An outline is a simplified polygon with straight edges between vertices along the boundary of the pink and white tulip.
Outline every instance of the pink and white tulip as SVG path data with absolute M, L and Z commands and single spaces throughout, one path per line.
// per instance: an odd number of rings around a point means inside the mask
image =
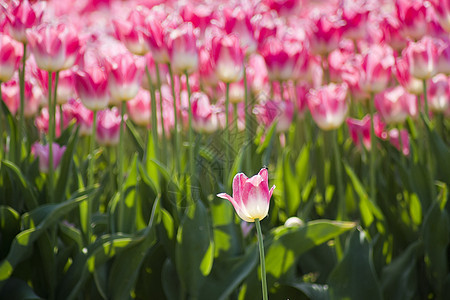
M 149 93 L 144 90 L 140 90 L 136 96 L 136 97 L 129 101 L 127 101 L 127 111 L 130 118 L 133 122 L 140 126 L 147 127 L 150 125 L 151 107 L 151 102 Z
M 191 95 L 192 121 L 192 126 L 195 131 L 202 133 L 212 133 L 216 131 L 219 127 L 218 116 L 218 111 L 215 107 L 211 105 L 208 97 L 205 93 L 197 92 Z
M 432 111 L 440 113 L 445 112 L 449 108 L 450 104 L 450 89 L 449 78 L 443 74 L 439 74 L 428 80 L 428 87 L 427 91 L 428 99 L 428 103 Z
M 22 43 L 27 43 L 28 39 L 26 34 L 26 30 L 38 25 L 41 21 L 43 12 L 42 7 L 38 7 L 38 5 L 31 5 L 28 0 L 24 0 L 22 1 L 18 1 L 6 15 L 9 22 L 9 32 L 14 39 Z
M 98 112 L 97 126 L 96 135 L 96 140 L 99 145 L 106 146 L 114 146 L 118 145 L 119 141 L 120 132 L 121 118 L 119 110 L 115 106 L 111 110 L 107 109 L 108 110 L 103 110 Z
M 249 178 L 243 173 L 236 174 L 233 180 L 233 197 L 225 193 L 221 193 L 217 195 L 218 197 L 229 200 L 232 204 L 240 218 L 247 222 L 255 222 L 255 219 L 263 220 L 268 215 L 270 199 L 275 188 L 273 185 L 269 191 L 268 182 L 268 171 L 264 168 L 256 175 L 250 178 Z
M 415 116 L 417 113 L 417 105 L 416 96 L 413 95 L 406 92 L 402 86 L 398 86 L 393 88 L 390 88 L 375 96 L 375 106 L 381 117 L 387 124 L 400 124 L 405 122 L 408 116 Z
M 141 6 L 138 6 L 130 12 L 126 20 L 116 19 L 112 21 L 115 33 L 118 38 L 126 47 L 130 52 L 136 55 L 143 55 L 147 54 L 150 50 L 148 43 L 149 34 L 146 28 L 146 14 L 148 10 Z
M 416 78 L 411 75 L 410 70 L 409 61 L 402 57 L 397 57 L 395 65 L 395 74 L 398 81 L 408 92 L 415 95 L 419 95 L 423 93 L 423 86 L 422 81 Z
M 32 152 L 35 156 L 35 157 L 39 158 L 39 168 L 40 172 L 45 173 L 49 173 L 49 145 L 43 145 L 39 143 L 35 143 L 32 147 Z M 53 143 L 52 146 L 53 164 L 53 168 L 56 170 L 59 165 L 64 154 L 67 146 L 60 146 L 56 143 Z
M 349 130 L 350 136 L 354 144 L 359 148 L 364 145 L 365 149 L 370 150 L 371 148 L 371 119 L 370 115 L 367 115 L 361 120 L 351 118 L 347 118 L 346 122 Z M 385 136 L 384 129 L 385 125 L 379 118 L 378 114 L 374 114 L 374 128 L 375 136 L 381 138 Z
M 427 14 L 427 5 L 424 0 L 396 0 L 395 3 L 398 18 L 401 24 L 401 28 L 402 32 L 405 36 L 414 40 L 418 40 L 422 38 L 427 32 L 428 25 Z
M 191 74 L 197 70 L 199 62 L 197 45 L 196 44 L 197 39 L 194 32 L 194 28 L 192 23 L 183 23 L 177 28 L 170 32 L 168 38 L 168 42 L 169 54 L 171 65 L 175 73 L 182 74 L 186 73 Z
M 279 133 L 286 132 L 289 128 L 292 122 L 293 117 L 294 113 L 294 104 L 289 101 L 267 101 L 262 104 L 255 106 L 253 112 L 256 116 L 257 120 L 267 128 L 271 126 L 276 121 L 276 131 Z
M 361 89 L 366 92 L 376 94 L 386 89 L 391 78 L 391 69 L 395 62 L 392 49 L 386 45 L 373 45 L 367 49 L 362 58 L 360 85 Z
M 310 90 L 310 92 L 307 97 L 308 101 L 308 106 L 312 116 L 317 125 L 323 130 L 331 130 L 339 128 L 344 121 L 348 110 L 347 93 L 348 88 L 346 84 L 331 84 L 315 89 Z
M 239 39 L 235 35 L 231 34 L 212 38 L 212 54 L 214 62 L 216 75 L 222 82 L 229 83 L 236 82 L 242 79 L 243 75 L 244 67 L 244 55 L 239 43 Z
M 437 73 L 439 48 L 438 47 L 437 41 L 432 38 L 426 36 L 419 41 L 415 43 L 410 43 L 407 48 L 403 50 L 402 54 L 408 61 L 410 67 L 410 71 L 411 75 L 417 78 L 422 80 L 431 78 Z
M 0 83 L 10 80 L 16 70 L 18 69 L 20 61 L 22 57 L 23 51 L 23 46 L 19 43 L 7 35 L 0 32 Z

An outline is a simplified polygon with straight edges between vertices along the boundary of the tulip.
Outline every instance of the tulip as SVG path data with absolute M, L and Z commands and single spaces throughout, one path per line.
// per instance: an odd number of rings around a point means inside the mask
M 254 30 L 251 21 L 251 14 L 243 10 L 240 6 L 236 6 L 233 10 L 225 9 L 224 13 L 225 23 L 224 27 L 227 34 L 233 33 L 237 35 L 239 39 L 240 44 L 246 56 L 247 56 L 255 52 L 257 48 L 257 43 L 255 37 Z
M 39 143 L 35 143 L 32 147 L 32 152 L 35 156 L 39 158 L 39 168 L 40 172 L 45 173 L 49 173 L 49 145 L 43 145 Z M 61 161 L 63 155 L 66 149 L 66 146 L 60 146 L 56 143 L 53 143 L 52 147 L 53 149 L 53 165 L 54 171 L 58 167 Z
M 401 29 L 404 35 L 414 40 L 418 40 L 422 38 L 427 32 L 427 27 L 428 23 L 427 16 L 427 6 L 423 0 L 396 0 L 395 5 L 397 9 L 397 15 L 399 20 L 401 24 Z
M 388 46 L 384 45 L 374 45 L 368 48 L 362 58 L 362 61 L 360 83 L 361 89 L 366 92 L 375 94 L 385 90 L 391 78 L 391 68 L 395 62 L 392 49 Z
M 168 44 L 170 61 L 174 72 L 178 74 L 191 74 L 198 69 L 198 50 L 196 44 L 196 38 L 193 27 L 192 23 L 184 23 L 176 29 L 170 32 L 168 39 Z
M 68 69 L 73 66 L 77 58 L 79 51 L 79 41 L 74 28 L 66 24 L 63 23 L 59 24 L 42 24 L 33 30 L 29 31 L 27 35 L 28 40 L 31 50 L 34 55 L 37 64 L 40 69 L 52 72 Z
M 298 41 L 280 40 L 274 37 L 270 37 L 264 44 L 260 52 L 266 63 L 269 79 L 273 81 L 287 81 L 294 78 L 294 72 L 300 56 L 301 48 Z
M 342 22 L 338 21 L 335 16 L 330 16 L 323 14 L 317 18 L 313 20 L 314 24 L 310 41 L 311 45 L 312 53 L 326 57 L 331 51 L 337 49 L 343 33 L 343 26 Z
M 181 10 L 180 14 L 185 22 L 191 22 L 195 28 L 199 28 L 203 33 L 210 24 L 211 22 L 216 16 L 215 15 L 214 7 L 212 5 L 200 4 L 200 5 L 187 2 Z
M 107 146 L 115 146 L 119 143 L 121 120 L 120 111 L 115 107 L 110 110 L 103 110 L 98 112 L 97 126 L 96 133 L 96 140 L 100 145 Z
M 14 72 L 18 69 L 20 61 L 22 57 L 23 49 L 23 45 L 17 42 L 7 35 L 0 33 L 0 83 L 8 81 L 13 76 Z
M 148 44 L 149 34 L 146 28 L 146 14 L 149 12 L 141 6 L 138 6 L 130 12 L 126 20 L 114 20 L 112 21 L 115 33 L 118 38 L 125 46 L 130 52 L 136 55 L 144 55 L 150 51 L 150 48 Z
M 395 128 L 388 132 L 389 140 L 392 145 L 393 145 L 406 156 L 409 156 L 410 152 L 410 148 L 409 135 L 408 131 L 406 129 L 402 129 L 400 132 L 400 136 L 399 134 L 399 130 Z
M 201 133 L 212 133 L 217 130 L 219 125 L 218 120 L 218 112 L 216 108 L 210 104 L 209 98 L 205 93 L 197 92 L 192 94 L 191 98 L 192 108 L 192 116 L 193 118 L 192 123 L 193 129 Z
M 447 75 L 450 75 L 450 39 L 446 39 L 439 42 L 438 43 L 438 59 L 437 72 L 439 73 L 443 73 Z
M 402 55 L 404 57 L 407 59 L 410 66 L 410 71 L 411 75 L 419 79 L 423 80 L 428 79 L 432 77 L 437 73 L 438 55 L 438 49 L 439 51 L 437 41 L 427 36 L 415 43 L 410 43 L 407 48 L 403 50 Z
M 416 78 L 411 75 L 410 70 L 409 62 L 406 58 L 398 57 L 395 63 L 395 74 L 398 81 L 408 92 L 415 95 L 420 95 L 423 91 L 422 81 Z
M 407 93 L 403 87 L 399 86 L 392 88 L 390 88 L 375 96 L 375 106 L 379 113 L 382 119 L 388 124 L 401 124 L 406 121 L 407 117 L 416 115 L 417 111 L 416 97 L 414 95 Z
M 219 81 L 215 72 L 214 65 L 211 55 L 211 50 L 204 46 L 200 48 L 199 53 L 199 73 L 202 84 L 208 87 L 215 87 L 217 86 Z
M 108 87 L 108 78 L 105 72 L 105 63 L 98 57 L 90 55 L 93 53 L 87 53 L 85 56 L 86 63 L 85 61 L 83 68 L 74 73 L 75 89 L 83 104 L 88 109 L 96 111 L 101 110 L 107 107 L 110 97 Z
M 294 110 L 294 106 L 292 102 L 288 101 L 266 101 L 265 103 L 255 106 L 253 113 L 255 114 L 258 121 L 266 126 L 266 128 L 270 127 L 276 121 L 276 131 L 279 133 L 286 132 L 289 128 L 292 122 Z
M 270 199 L 275 188 L 273 185 L 269 191 L 268 182 L 268 170 L 264 168 L 257 174 L 250 178 L 249 178 L 243 173 L 236 174 L 233 180 L 233 197 L 225 193 L 221 193 L 217 195 L 218 197 L 229 200 L 232 204 L 240 218 L 247 222 L 255 222 L 255 219 L 262 220 L 267 216 L 269 208 Z
M 27 29 L 29 29 L 37 25 L 41 22 L 43 10 L 36 5 L 31 5 L 28 0 L 24 0 L 22 1 L 18 1 L 16 6 L 13 7 L 11 11 L 6 14 L 7 18 L 9 22 L 9 31 L 12 37 L 16 40 L 24 44 L 28 42 L 26 34 Z
M 136 96 L 139 90 L 141 84 L 143 73 L 143 68 L 137 64 L 133 56 L 128 53 L 121 53 L 107 59 L 108 70 L 108 85 L 111 97 L 111 101 L 114 105 L 121 101 L 126 101 L 130 100 Z
M 347 92 L 348 88 L 346 84 L 331 84 L 315 89 L 310 90 L 310 92 L 307 97 L 309 109 L 314 120 L 319 127 L 323 130 L 331 130 L 339 128 L 344 121 L 348 110 L 347 97 Z
M 237 37 L 234 34 L 217 37 L 214 37 L 212 41 L 212 53 L 213 59 L 215 66 L 215 71 L 218 78 L 223 82 L 227 83 L 236 82 L 242 79 L 244 70 L 243 62 L 244 56 Z
M 159 90 L 160 85 L 167 84 L 168 84 L 168 76 L 169 74 L 167 65 L 158 65 L 159 73 L 160 77 L 158 82 L 158 76 L 156 68 L 156 64 L 151 54 L 152 53 L 147 53 L 144 57 L 145 62 L 146 66 L 147 67 L 150 74 L 150 79 L 154 88 Z M 149 81 L 144 78 L 141 83 L 141 87 L 145 89 L 146 90 L 150 91 Z
M 396 51 L 399 52 L 404 49 L 407 45 L 407 39 L 400 34 L 401 26 L 400 22 L 395 14 L 384 14 L 379 24 L 382 34 L 381 42 L 387 43 L 389 45 Z
M 72 98 L 75 96 L 74 85 L 74 75 L 72 70 L 64 70 L 59 73 L 56 102 L 59 105 L 65 104 Z M 38 81 L 43 93 L 43 96 L 47 98 L 48 96 L 48 75 L 45 71 L 37 69 L 34 74 Z M 52 88 L 52 92 L 54 91 L 55 77 L 55 72 L 52 75 L 52 81 L 53 85 Z
M 164 29 L 162 24 L 163 18 L 156 14 L 152 14 L 148 16 L 145 22 L 146 24 L 146 28 L 149 33 L 148 40 L 148 45 L 150 49 L 154 59 L 158 64 L 168 64 L 170 61 L 168 46 L 165 37 L 166 33 L 166 29 Z
M 77 100 L 72 98 L 63 106 L 64 110 L 64 115 L 67 115 L 68 120 L 75 120 L 77 125 L 79 126 L 79 132 L 80 136 L 88 136 L 92 134 L 93 116 L 93 112 L 85 107 L 80 100 Z
M 447 32 L 450 32 L 450 1 L 448 0 L 432 0 L 430 1 L 433 6 L 440 24 Z
M 150 98 L 149 93 L 145 92 L 144 90 L 140 90 L 136 96 L 136 97 L 131 100 L 127 102 L 127 111 L 129 115 L 131 120 L 135 123 L 140 126 L 147 127 L 150 125 L 150 117 L 151 113 L 150 104 Z
M 347 66 L 345 65 L 349 63 L 349 60 L 353 57 L 353 53 L 344 49 L 337 49 L 333 51 L 328 55 L 328 68 L 330 79 L 331 82 L 340 83 L 344 80 L 342 74 Z
M 345 22 L 344 32 L 344 36 L 354 41 L 359 40 L 364 38 L 367 32 L 367 28 L 369 16 L 370 11 L 363 1 L 346 0 L 342 2 L 342 18 Z
M 253 94 L 258 95 L 261 93 L 265 92 L 268 94 L 270 89 L 269 84 L 269 80 L 267 68 L 264 59 L 260 54 L 254 54 L 249 57 L 247 70 L 247 81 L 250 89 Z
M 35 124 L 39 132 L 43 134 L 49 134 L 50 118 L 49 111 L 47 107 L 42 108 L 40 113 L 35 120 Z M 60 107 L 56 107 L 55 114 L 54 122 L 55 128 L 55 137 L 59 137 L 61 134 L 63 129 L 68 126 L 68 125 L 71 120 L 71 115 L 66 113 L 63 109 L 63 117 L 62 124 L 61 119 Z
M 371 150 L 371 119 L 370 115 L 367 115 L 361 120 L 351 118 L 347 118 L 346 122 L 349 130 L 350 135 L 354 144 L 358 147 L 361 147 L 361 142 L 367 150 Z M 374 116 L 374 131 L 376 136 L 380 138 L 384 136 L 384 130 L 385 124 L 381 122 L 379 117 L 376 113 Z
M 38 112 L 41 99 L 43 96 L 41 91 L 39 87 L 29 81 L 26 81 L 24 87 L 25 102 L 24 109 L 24 117 L 29 118 L 35 116 Z M 10 111 L 14 116 L 18 111 L 20 106 L 20 89 L 18 79 L 13 77 L 13 79 L 7 82 L 2 84 L 2 96 L 3 100 Z
M 450 100 L 450 88 L 449 79 L 446 75 L 438 74 L 429 80 L 428 89 L 427 91 L 429 104 L 432 111 L 440 113 L 444 112 L 449 108 Z

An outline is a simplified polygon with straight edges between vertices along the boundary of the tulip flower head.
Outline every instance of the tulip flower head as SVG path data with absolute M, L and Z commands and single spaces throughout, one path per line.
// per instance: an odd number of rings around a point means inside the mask
M 19 64 L 23 51 L 23 46 L 19 43 L 7 35 L 0 33 L 0 82 L 5 82 L 9 80 L 13 76 L 14 72 L 18 69 Z
M 191 74 L 197 70 L 199 62 L 198 54 L 198 50 L 196 44 L 196 38 L 194 30 L 192 23 L 189 22 L 181 24 L 178 28 L 171 31 L 168 37 L 169 55 L 173 69 L 177 74 L 182 74 L 185 72 Z
M 42 7 L 38 7 L 38 5 L 31 5 L 28 0 L 24 0 L 22 1 L 18 1 L 16 6 L 13 6 L 12 10 L 6 15 L 9 22 L 9 31 L 12 37 L 16 40 L 22 43 L 26 43 L 28 42 L 26 34 L 26 31 L 34 26 L 38 25 L 41 21 L 43 13 Z
M 438 74 L 429 80 L 428 90 L 427 91 L 430 108 L 433 112 L 444 112 L 449 108 L 450 104 L 450 88 L 449 79 L 446 75 L 442 74 Z
M 35 156 L 39 158 L 39 168 L 40 172 L 44 173 L 48 173 L 49 169 L 49 145 L 43 145 L 39 143 L 35 143 L 32 147 L 32 152 Z M 66 149 L 66 146 L 59 146 L 59 144 L 55 143 L 54 142 L 52 146 L 53 156 L 53 167 L 56 169 L 58 166 Z
M 269 191 L 268 182 L 268 170 L 264 168 L 257 174 L 250 178 L 249 178 L 243 173 L 236 174 L 233 180 L 233 197 L 225 193 L 221 193 L 217 195 L 218 197 L 229 200 L 232 204 L 240 218 L 247 222 L 255 222 L 255 218 L 261 220 L 267 216 L 269 208 L 270 199 L 275 188 L 273 185 Z
M 428 79 L 432 77 L 437 73 L 437 69 L 439 49 L 438 45 L 435 39 L 427 36 L 415 43 L 410 43 L 407 48 L 403 49 L 402 56 L 408 60 L 410 68 L 411 75 L 419 79 Z
M 243 75 L 244 67 L 243 63 L 244 55 L 239 43 L 238 39 L 235 35 L 231 34 L 213 38 L 212 43 L 212 54 L 215 65 L 216 74 L 218 78 L 222 81 L 226 83 L 236 82 L 242 79 Z
M 402 86 L 398 86 L 393 88 L 390 88 L 375 96 L 375 106 L 384 121 L 388 124 L 400 124 L 406 121 L 408 116 L 413 116 L 417 113 L 417 109 L 416 98 L 415 96 L 406 92 Z

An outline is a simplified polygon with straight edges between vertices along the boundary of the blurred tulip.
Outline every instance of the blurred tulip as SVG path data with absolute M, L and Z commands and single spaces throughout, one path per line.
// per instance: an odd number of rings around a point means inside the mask
M 12 37 L 16 40 L 22 43 L 27 43 L 28 41 L 26 34 L 26 30 L 38 25 L 41 22 L 43 11 L 41 8 L 36 5 L 31 5 L 28 0 L 24 0 L 22 1 L 17 1 L 15 6 L 12 6 L 12 10 L 7 13 L 6 15 L 9 22 L 9 31 Z
M 364 0 L 354 1 L 356 0 L 345 0 L 341 1 L 342 13 L 342 18 L 345 22 L 344 31 L 344 36 L 355 41 L 361 39 L 365 37 L 367 33 L 367 28 L 369 21 L 369 13 L 370 11 L 367 6 L 367 2 Z
M 140 90 L 137 94 L 135 98 L 127 102 L 127 111 L 130 118 L 133 122 L 140 126 L 147 127 L 150 125 L 151 108 L 150 107 L 150 96 L 148 92 L 144 90 Z
M 215 17 L 215 13 L 213 5 L 203 4 L 199 4 L 199 5 L 188 2 L 182 7 L 180 14 L 185 22 L 191 22 L 195 28 L 199 28 L 203 33 L 210 24 Z
M 294 72 L 298 62 L 302 49 L 297 41 L 281 40 L 271 36 L 264 44 L 260 52 L 266 63 L 269 79 L 273 81 L 287 81 L 294 78 Z
M 437 73 L 438 53 L 438 46 L 437 41 L 427 36 L 426 36 L 419 41 L 415 43 L 411 43 L 403 50 L 402 55 L 404 57 L 408 60 L 411 75 L 419 79 L 428 79 L 432 77 Z
M 398 86 L 393 88 L 390 88 L 375 96 L 375 106 L 381 117 L 387 124 L 400 124 L 405 122 L 408 116 L 415 116 L 417 113 L 417 105 L 416 96 L 413 95 L 406 92 L 402 86 Z
M 108 80 L 103 70 L 99 66 L 96 68 L 92 68 L 84 70 L 79 70 L 74 74 L 75 88 L 84 106 L 89 109 L 95 111 L 101 110 L 107 107 L 110 98 L 108 90 Z
M 440 24 L 447 32 L 450 32 L 450 1 L 448 0 L 432 0 L 430 1 L 433 6 Z
M 93 111 L 89 110 L 83 105 L 81 101 L 71 98 L 63 107 L 64 115 L 67 115 L 68 120 L 74 120 L 79 127 L 79 132 L 80 136 L 88 136 L 92 134 L 93 115 Z
M 45 173 L 49 173 L 49 145 L 43 145 L 37 142 L 32 147 L 32 152 L 35 157 L 39 158 L 39 168 L 40 172 Z M 53 168 L 56 170 L 60 163 L 63 155 L 66 149 L 66 146 L 61 146 L 56 143 L 52 143 L 53 164 Z
M 233 180 L 233 197 L 224 193 L 217 194 L 218 197 L 229 200 L 232 204 L 240 218 L 247 222 L 255 222 L 255 219 L 262 220 L 268 215 L 270 199 L 275 188 L 273 185 L 269 191 L 268 182 L 268 170 L 264 168 L 257 174 L 250 178 L 249 178 L 243 173 L 236 174 Z
M 130 52 L 136 55 L 144 55 L 150 51 L 148 43 L 149 34 L 146 28 L 146 24 L 145 20 L 147 16 L 148 10 L 141 6 L 138 6 L 130 12 L 126 20 L 113 19 L 112 23 L 114 28 L 115 33 L 118 38 L 126 47 Z
M 379 23 L 380 28 L 382 33 L 381 41 L 391 46 L 395 51 L 399 52 L 407 46 L 407 40 L 400 32 L 401 28 L 401 24 L 396 15 L 392 13 L 393 14 L 384 14 L 381 19 Z
M 26 81 L 24 85 L 24 97 L 25 95 L 24 115 L 26 118 L 30 118 L 36 115 L 38 111 L 42 95 L 42 92 L 36 84 L 34 84 L 30 81 Z M 14 76 L 13 79 L 7 82 L 2 84 L 2 96 L 3 100 L 10 111 L 14 116 L 18 111 L 20 106 L 20 95 L 19 80 Z
M 439 74 L 428 80 L 428 87 L 427 91 L 428 101 L 431 111 L 440 113 L 444 112 L 449 108 L 450 100 L 450 89 L 449 78 L 443 74 Z
M 116 104 L 121 101 L 126 101 L 130 100 L 136 96 L 139 90 L 141 83 L 144 69 L 140 66 L 139 66 L 132 55 L 128 53 L 121 53 L 107 59 L 108 67 L 108 85 L 111 97 L 110 103 Z
M 279 133 L 287 131 L 291 125 L 294 113 L 294 106 L 292 102 L 288 101 L 267 101 L 263 103 L 255 106 L 253 112 L 256 116 L 258 122 L 268 128 L 276 121 L 276 131 Z
M 74 28 L 64 23 L 58 24 L 42 24 L 34 29 L 27 32 L 27 36 L 30 48 L 35 58 L 37 64 L 40 69 L 52 72 L 68 69 L 73 66 L 77 58 L 79 51 L 79 41 Z
M 224 9 L 225 26 L 224 27 L 227 34 L 236 34 L 239 40 L 241 48 L 242 48 L 246 56 L 247 56 L 255 52 L 257 48 L 257 44 L 252 23 L 250 21 L 251 17 L 250 13 L 245 11 L 241 6 L 237 6 L 233 9 Z
M 191 74 L 197 70 L 199 62 L 198 54 L 198 50 L 196 44 L 197 39 L 194 32 L 194 28 L 192 23 L 182 23 L 179 27 L 172 31 L 168 37 L 168 44 L 170 61 L 174 72 L 180 75 L 186 73 Z
M 212 133 L 216 131 L 219 127 L 218 118 L 218 110 L 213 106 L 210 103 L 208 96 L 204 93 L 196 92 L 191 95 L 192 118 L 192 126 L 195 131 L 202 133 Z
M 443 73 L 447 75 L 450 75 L 450 39 L 444 39 L 446 40 L 442 40 L 438 41 L 438 57 L 437 72 L 439 73 Z
M 373 45 L 364 52 L 362 59 L 360 85 L 362 90 L 374 94 L 381 92 L 386 88 L 391 78 L 391 68 L 395 62 L 392 49 L 388 46 L 384 45 Z
M 199 53 L 199 69 L 200 79 L 203 85 L 205 85 L 209 87 L 216 87 L 219 81 L 215 72 L 214 65 L 211 55 L 211 51 L 206 47 L 204 46 L 200 48 Z
M 244 67 L 244 56 L 237 37 L 231 34 L 218 37 L 214 37 L 212 41 L 212 54 L 215 66 L 215 71 L 218 78 L 222 81 L 226 83 L 236 82 L 242 79 L 243 75 Z
M 336 16 L 332 16 L 323 14 L 313 20 L 314 24 L 310 41 L 312 52 L 315 54 L 326 57 L 329 53 L 338 48 L 343 32 L 343 23 L 336 18 Z
M 59 73 L 58 85 L 57 90 L 57 104 L 59 105 L 67 103 L 67 101 L 75 96 L 74 75 L 72 70 L 64 70 Z M 44 97 L 48 99 L 48 73 L 42 70 L 38 69 L 34 71 L 35 77 L 38 81 L 43 93 Z M 52 94 L 54 89 L 56 73 L 52 73 Z M 47 103 L 44 104 L 47 105 Z
M 400 151 L 401 148 L 401 153 L 406 156 L 409 156 L 410 152 L 410 148 L 409 135 L 408 131 L 405 129 L 400 130 L 400 135 L 399 134 L 399 130 L 395 128 L 388 132 L 389 139 L 390 143 Z M 400 136 L 401 134 L 401 145 L 400 142 Z
M 404 35 L 414 40 L 418 40 L 422 38 L 427 32 L 427 27 L 428 23 L 427 16 L 427 8 L 428 6 L 424 0 L 396 0 L 395 3 L 398 18 L 401 24 L 401 29 Z
M 254 54 L 249 57 L 248 62 L 248 66 L 246 70 L 247 74 L 247 82 L 251 92 L 253 92 L 256 96 L 263 92 L 269 92 L 269 80 L 267 68 L 264 59 L 260 54 Z
M 10 80 L 16 70 L 18 69 L 20 61 L 22 57 L 23 51 L 23 46 L 19 43 L 7 35 L 0 33 L 0 83 Z
M 120 128 L 121 122 L 121 118 L 119 110 L 115 106 L 111 110 L 107 109 L 108 110 L 103 110 L 98 112 L 97 126 L 96 135 L 96 140 L 99 145 L 106 146 L 116 146 L 119 142 Z
M 323 130 L 331 130 L 339 128 L 344 121 L 348 110 L 347 97 L 347 92 L 348 88 L 346 84 L 331 84 L 315 89 L 311 89 L 307 97 L 309 109 L 314 120 L 319 127 Z
M 361 147 L 361 141 L 367 151 L 371 149 L 371 119 L 370 115 L 367 115 L 361 120 L 351 118 L 347 118 L 346 122 L 349 130 L 350 136 L 353 142 L 357 147 Z M 381 121 L 378 115 L 374 113 L 374 128 L 375 136 L 380 138 L 384 137 L 384 130 L 385 124 L 381 122 Z
M 154 59 L 156 63 L 162 64 L 166 64 L 170 62 L 169 53 L 167 42 L 165 37 L 166 33 L 166 29 L 163 28 L 162 21 L 163 21 L 161 17 L 153 13 L 146 19 L 146 27 L 149 33 L 148 40 L 148 44 Z
M 395 64 L 395 74 L 398 81 L 408 92 L 415 95 L 419 95 L 423 93 L 423 85 L 422 81 L 418 79 L 413 77 L 410 72 L 410 68 L 408 60 L 402 57 L 397 57 Z
M 42 134 L 49 134 L 49 111 L 47 107 L 41 108 L 41 110 L 39 115 L 35 119 L 35 124 L 38 130 Z M 55 123 L 55 137 L 59 137 L 61 134 L 61 119 L 60 108 L 61 107 L 57 106 L 55 112 L 54 125 Z M 62 124 L 63 128 L 66 128 L 72 119 L 72 114 L 66 112 L 63 107 L 63 117 Z

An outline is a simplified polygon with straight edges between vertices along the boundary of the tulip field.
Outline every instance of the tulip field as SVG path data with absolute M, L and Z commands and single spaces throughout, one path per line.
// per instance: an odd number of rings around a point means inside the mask
M 0 0 L 0 299 L 154 299 L 158 300 L 347 299 L 450 299 L 450 0 L 220 0 L 98 0 L 64 1 Z

